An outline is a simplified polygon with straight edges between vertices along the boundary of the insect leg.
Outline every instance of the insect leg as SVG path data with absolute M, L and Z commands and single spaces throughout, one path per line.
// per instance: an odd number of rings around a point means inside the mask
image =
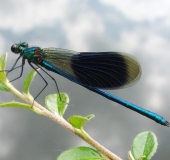
M 19 61 L 19 57 L 10 71 L 11 73 L 11 71 L 20 67 L 21 67 L 21 71 L 20 75 L 16 78 L 10 81 L 8 82 L 10 82 L 14 81 L 18 79 L 22 76 L 23 72 L 23 70 L 25 63 L 25 58 L 22 59 L 22 63 L 21 66 L 19 66 L 15 68 L 15 64 L 16 66 L 18 59 Z M 8 71 L 7 75 L 9 73 Z
M 7 74 L 17 68 L 20 68 L 18 67 L 15 68 L 15 67 L 19 60 L 22 56 L 21 54 L 15 62 L 13 66 L 10 70 L 4 70 L 7 71 Z M 21 64 L 21 66 L 22 66 L 22 65 Z
M 44 81 L 45 82 L 45 86 L 43 88 L 34 99 L 35 102 L 35 100 L 43 91 L 46 87 L 47 87 L 48 83 L 45 79 L 39 72 L 37 69 L 38 68 L 36 68 L 32 65 L 30 61 L 28 61 L 29 64 L 37 73 Z M 37 65 L 41 70 L 43 68 Z M 33 101 L 33 103 L 34 103 L 34 102 Z
M 60 94 L 59 88 L 55 79 L 45 70 L 40 66 L 36 64 L 43 72 L 44 70 L 44 74 L 45 72 L 54 82 L 56 86 L 57 90 L 59 94 L 60 101 L 62 101 Z M 45 89 L 44 87 L 43 90 L 41 92 Z M 46 87 L 46 86 L 45 85 L 45 87 Z M 38 96 L 39 96 L 39 95 L 38 94 Z

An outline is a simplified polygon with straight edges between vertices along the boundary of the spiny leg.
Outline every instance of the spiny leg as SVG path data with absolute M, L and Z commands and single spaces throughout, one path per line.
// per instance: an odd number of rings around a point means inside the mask
M 6 75 L 8 75 L 8 73 L 22 66 L 23 65 L 21 65 L 17 67 L 15 67 L 17 63 L 21 57 L 21 54 L 19 57 L 15 62 L 13 66 L 10 70 L 1 70 L 0 72 L 7 72 Z
M 55 79 L 46 71 L 40 66 L 36 64 L 39 68 L 47 74 L 54 82 L 56 86 L 57 90 L 59 94 L 60 101 L 62 102 L 62 101 L 60 93 L 59 88 Z M 45 89 L 45 88 L 44 87 L 44 89 Z M 42 91 L 41 90 L 41 92 L 42 92 Z
M 17 59 L 14 64 L 10 70 L 4 70 L 7 71 L 7 74 L 17 68 L 19 67 L 16 67 L 15 69 L 15 67 L 19 60 L 22 56 L 21 54 Z
M 34 104 L 35 99 L 41 94 L 46 87 L 47 87 L 48 83 L 45 79 L 39 72 L 31 63 L 32 62 L 28 61 L 29 65 L 33 68 L 44 81 L 45 82 L 45 86 L 43 88 L 34 99 L 33 104 Z M 42 68 L 41 67 L 37 65 L 41 70 Z
M 23 66 L 21 65 L 19 66 L 18 66 L 14 68 L 11 70 L 3 70 L 8 72 L 6 74 L 8 77 L 8 74 L 12 71 L 21 67 Z
M 21 67 L 21 71 L 20 75 L 16 78 L 10 81 L 8 82 L 10 82 L 14 81 L 18 79 L 22 76 L 23 72 L 23 70 L 25 63 L 25 59 L 23 57 L 22 61 L 22 65 L 18 67 L 14 68 L 16 64 L 16 62 L 13 68 L 13 70 L 17 68 Z M 17 58 L 17 60 L 18 60 L 18 59 Z

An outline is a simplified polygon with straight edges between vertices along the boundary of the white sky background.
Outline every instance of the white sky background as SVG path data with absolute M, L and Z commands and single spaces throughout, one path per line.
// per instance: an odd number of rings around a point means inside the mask
M 140 82 L 133 89 L 117 92 L 118 94 L 123 96 L 124 99 L 132 100 L 140 105 L 145 106 L 149 109 L 162 114 L 168 119 L 169 112 L 169 98 L 170 72 L 169 68 L 170 62 L 170 0 L 164 0 L 160 1 L 156 0 L 121 0 L 117 1 L 105 0 L 96 0 L 92 1 L 88 0 L 75 0 L 71 1 L 67 0 L 42 0 L 31 0 L 27 1 L 19 0 L 0 0 L 0 42 L 1 53 L 9 51 L 14 39 L 15 42 L 26 41 L 32 45 L 37 45 L 41 47 L 53 47 L 64 48 L 79 51 L 123 51 L 135 55 L 140 62 L 142 67 L 143 74 Z M 159 143 L 159 147 L 162 152 L 158 152 L 154 159 L 161 159 L 165 145 L 169 149 L 168 142 L 165 144 L 166 140 L 162 139 L 163 135 L 168 135 L 168 130 L 146 119 L 145 124 L 150 123 L 150 127 L 143 128 L 136 130 L 136 134 L 145 130 L 149 130 L 157 132 L 161 130 L 164 133 L 159 133 L 158 141 L 164 141 Z M 0 139 L 0 157 L 4 154 L 4 158 L 8 156 L 15 145 L 14 141 L 6 148 L 6 153 L 2 144 L 7 144 L 10 142 Z M 124 160 L 126 156 L 127 148 L 123 149 L 125 141 L 121 143 L 121 137 L 117 137 L 116 140 L 120 147 L 117 152 Z M 115 147 L 111 148 L 114 144 L 109 144 L 113 135 L 107 140 L 103 141 L 105 146 L 115 151 Z M 130 133 L 130 129 L 122 128 L 123 132 L 129 132 L 129 134 L 134 134 L 133 137 L 135 136 L 134 132 Z M 104 134 L 101 132 L 98 139 L 103 138 Z M 116 121 L 116 119 L 113 115 L 109 120 Z M 16 58 L 11 53 L 8 57 Z M 3 131 L 3 125 L 1 122 L 0 127 Z M 128 116 L 124 119 L 128 122 Z M 95 133 L 92 127 L 91 132 Z M 97 109 L 94 109 L 94 115 Z M 154 124 L 155 129 L 151 127 Z M 3 148 L 3 152 L 1 153 L 1 148 Z M 79 106 L 74 102 L 75 106 Z M 82 105 L 90 105 L 86 103 Z M 136 121 L 134 125 L 138 125 Z M 71 143 L 69 147 L 73 147 Z M 0 130 L 0 135 L 3 134 Z M 127 95 L 128 92 L 132 93 Z M 0 119 L 5 117 L 1 116 Z M 101 97 L 95 97 L 98 99 Z M 82 143 L 81 141 L 76 143 Z M 125 111 L 121 108 L 124 113 Z

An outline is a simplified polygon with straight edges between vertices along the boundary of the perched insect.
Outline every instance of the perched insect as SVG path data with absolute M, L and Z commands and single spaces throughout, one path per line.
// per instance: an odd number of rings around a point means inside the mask
M 169 126 L 169 122 L 162 117 L 152 112 L 131 103 L 115 96 L 101 89 L 116 89 L 123 88 L 129 86 L 133 84 L 139 80 L 141 73 L 141 68 L 138 61 L 131 55 L 119 52 L 77 52 L 63 49 L 55 48 L 46 48 L 42 49 L 39 47 L 29 47 L 28 43 L 24 42 L 19 44 L 15 44 L 11 46 L 11 51 L 15 53 L 20 55 L 9 72 L 13 71 L 16 68 L 21 67 L 21 71 L 20 76 L 14 79 L 15 80 L 21 77 L 22 75 L 25 62 L 26 58 L 31 67 L 42 77 L 46 84 L 39 94 L 34 98 L 36 99 L 46 87 L 48 83 L 38 71 L 34 65 L 38 66 L 40 68 L 48 75 L 52 78 L 56 85 L 58 90 L 58 87 L 56 81 L 44 68 L 48 70 L 56 73 L 88 89 L 109 99 L 122 105 L 151 119 L 165 126 Z M 15 67 L 20 58 L 22 58 L 22 62 L 21 66 Z

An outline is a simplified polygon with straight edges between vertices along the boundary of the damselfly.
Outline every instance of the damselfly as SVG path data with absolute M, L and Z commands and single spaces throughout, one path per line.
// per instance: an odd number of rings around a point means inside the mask
M 126 87 L 132 85 L 139 80 L 141 73 L 141 68 L 139 62 L 131 55 L 119 52 L 77 52 L 69 50 L 62 49 L 56 48 L 46 48 L 42 49 L 39 47 L 29 47 L 28 43 L 24 42 L 19 44 L 15 44 L 11 46 L 11 51 L 19 55 L 13 66 L 9 72 L 15 69 L 21 67 L 21 72 L 19 76 L 13 80 L 16 80 L 22 76 L 25 62 L 26 58 L 31 67 L 40 75 L 46 84 L 39 94 L 34 98 L 36 99 L 46 87 L 48 83 L 42 75 L 40 74 L 35 66 L 42 69 L 46 74 L 50 76 L 55 83 L 58 90 L 58 87 L 56 81 L 45 69 L 56 73 L 92 91 L 109 99 L 122 105 L 151 119 L 165 126 L 169 126 L 169 122 L 165 120 L 162 116 L 157 115 L 157 114 L 140 107 L 122 99 L 115 96 L 101 89 L 117 89 Z M 16 68 L 16 65 L 20 58 L 22 61 L 22 65 Z

